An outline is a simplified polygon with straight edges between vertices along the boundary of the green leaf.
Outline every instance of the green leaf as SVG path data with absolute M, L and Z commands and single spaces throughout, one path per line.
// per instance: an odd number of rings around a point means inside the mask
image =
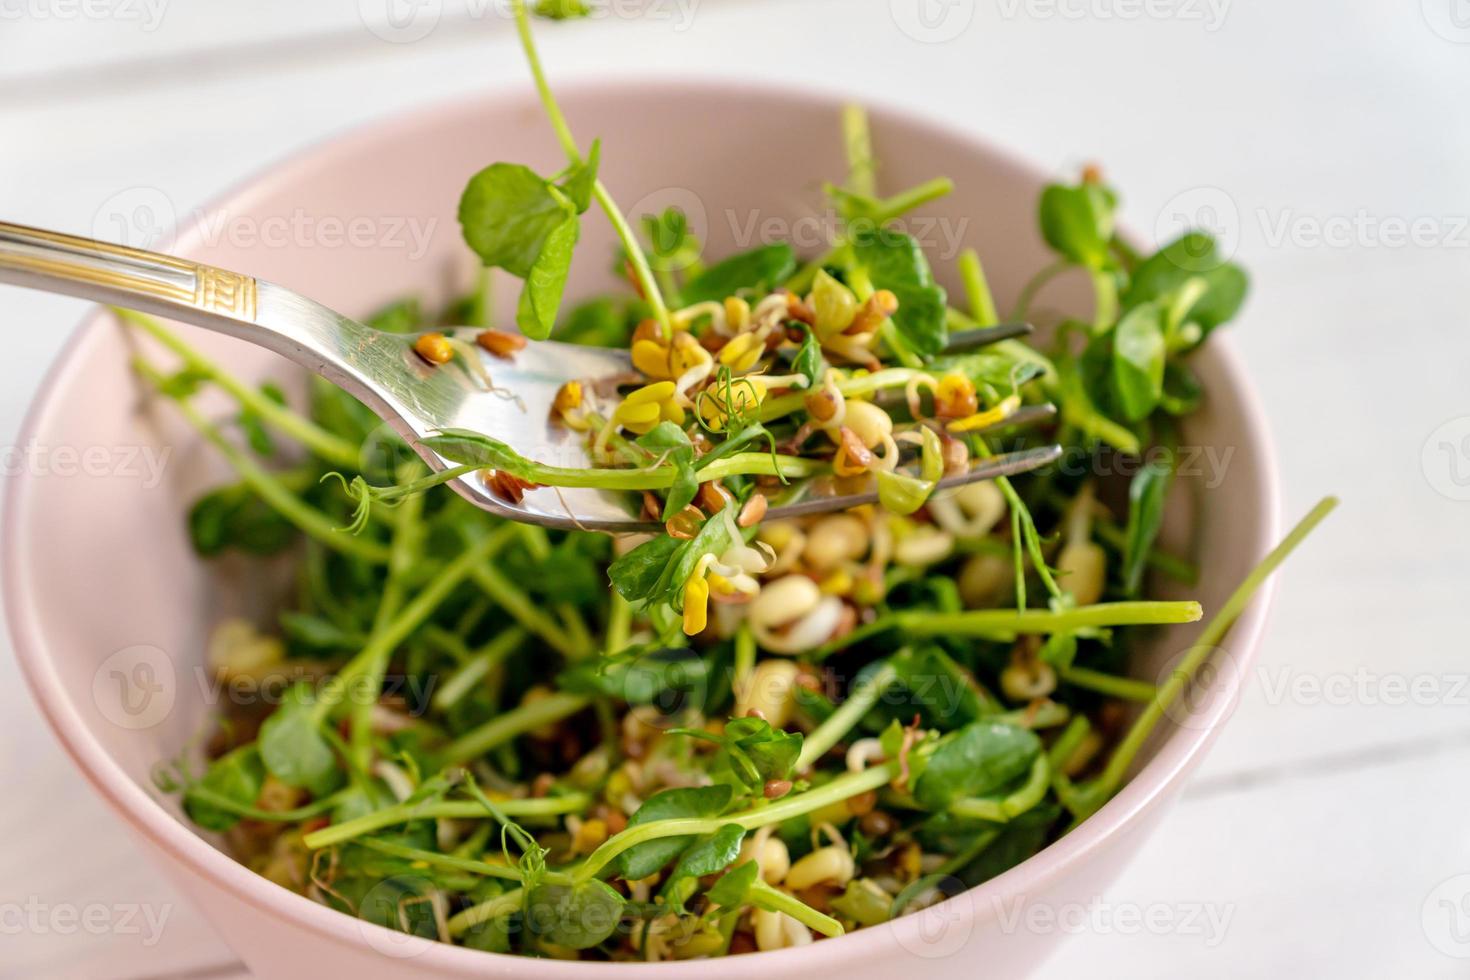
M 1191 308 L 1188 319 L 1198 324 L 1205 334 L 1234 318 L 1242 306 L 1249 287 L 1249 278 L 1242 268 L 1220 256 L 1214 237 L 1202 232 L 1195 231 L 1186 233 L 1145 260 L 1134 270 L 1132 280 L 1122 300 L 1125 309 L 1162 298 L 1178 289 L 1190 278 L 1202 278 L 1207 287 L 1206 292 Z
M 608 575 L 612 585 L 622 597 L 630 602 L 639 602 L 649 599 L 674 557 L 688 543 L 666 535 L 659 535 L 642 544 L 611 563 L 608 569 Z
M 628 821 L 628 828 L 659 820 L 679 818 L 714 818 L 728 806 L 733 794 L 731 786 L 721 784 L 707 787 L 679 788 L 660 791 L 644 802 Z M 635 846 L 622 853 L 618 858 L 621 876 L 629 880 L 638 880 L 654 874 L 683 852 L 696 839 L 689 835 L 651 840 Z
M 234 484 L 210 492 L 199 498 L 191 508 L 188 517 L 188 526 L 192 545 L 201 556 L 211 557 L 233 548 L 250 554 L 265 555 L 275 554 L 289 546 L 298 536 L 294 526 L 244 484 Z
M 743 863 L 726 873 L 705 893 L 711 902 L 725 910 L 736 910 L 745 904 L 749 892 L 760 871 L 758 862 L 751 860 Z
M 697 840 L 682 853 L 668 877 L 661 892 L 675 909 L 681 911 L 687 896 L 684 892 L 686 883 L 703 876 L 715 873 L 727 867 L 738 859 L 745 829 L 735 824 L 727 824 L 712 834 Z
M 523 332 L 534 339 L 545 339 L 554 325 L 579 231 L 579 214 L 587 208 L 598 165 L 598 144 L 594 144 L 586 162 L 567 169 L 559 186 L 519 164 L 495 163 L 473 176 L 460 199 L 459 218 L 466 241 L 486 266 L 502 268 L 525 281 L 518 308 L 517 321 Z
M 531 931 L 557 945 L 579 950 L 593 947 L 609 937 L 617 929 L 626 899 L 604 882 L 595 879 L 578 884 L 541 884 L 534 888 L 527 898 L 525 909 L 526 921 Z
M 1034 733 L 1018 726 L 993 722 L 977 721 L 956 732 L 941 739 L 928 759 L 927 765 L 914 786 L 914 797 L 930 810 L 941 810 L 957 799 L 990 794 L 1027 772 L 1041 749 L 1041 742 Z
M 797 266 L 795 256 L 790 244 L 779 243 L 760 247 L 728 258 L 706 269 L 686 283 L 680 296 L 686 305 L 707 301 L 720 301 L 743 290 L 758 291 L 775 286 L 791 276 Z
M 1177 361 L 1171 361 L 1166 364 L 1160 407 L 1171 415 L 1182 416 L 1191 414 L 1199 408 L 1203 395 L 1203 388 L 1188 366 Z
M 917 241 L 908 235 L 878 227 L 854 237 L 852 248 L 856 261 L 866 269 L 874 287 L 893 291 L 899 302 L 899 308 L 891 320 L 902 338 L 917 352 L 928 355 L 937 354 L 947 344 L 947 293 L 935 283 L 928 261 Z
M 681 590 L 702 557 L 708 553 L 721 554 L 732 544 L 726 521 L 717 514 L 710 517 L 692 539 L 684 543 L 685 547 L 675 553 L 653 590 L 648 601 L 678 601 L 681 596 Z
M 262 724 L 258 741 L 261 758 L 267 771 L 288 785 L 306 789 L 317 797 L 327 795 L 340 784 L 341 775 L 334 752 L 320 730 L 313 708 L 315 701 L 313 689 L 309 683 L 301 682 L 288 689 L 279 708 Z
M 531 339 L 547 339 L 554 327 L 568 276 L 574 250 L 579 237 L 580 223 L 576 216 L 569 216 L 550 232 L 543 243 L 542 248 L 525 279 L 517 310 L 517 326 Z
M 639 446 L 648 450 L 676 467 L 676 477 L 667 494 L 661 520 L 667 521 L 691 503 L 698 492 L 699 484 L 694 467 L 694 450 L 689 438 L 679 426 L 669 421 L 662 421 L 650 431 L 636 440 Z
M 896 701 L 892 694 L 882 699 L 895 719 L 910 720 L 917 711 L 924 726 L 952 729 L 979 719 L 984 710 L 969 674 L 938 646 L 930 644 L 897 654 L 890 661 L 897 674 L 897 682 L 905 696 L 902 701 Z
M 808 390 L 814 389 L 820 380 L 825 368 L 819 343 L 812 329 L 804 324 L 799 324 L 805 335 L 802 343 L 792 363 L 793 371 L 805 377 L 808 382 Z
M 1131 596 L 1137 594 L 1141 586 L 1148 556 L 1158 535 L 1163 522 L 1166 497 L 1173 477 L 1172 459 L 1166 460 L 1152 460 L 1135 475 L 1129 486 L 1129 505 L 1122 570 L 1124 592 Z
M 191 794 L 195 787 L 206 790 L 215 795 L 224 797 L 242 806 L 254 806 L 260 794 L 266 773 L 254 745 L 238 748 L 212 762 L 203 777 L 183 794 L 183 808 L 192 821 L 204 829 L 217 832 L 229 830 L 241 819 L 237 814 L 200 800 Z
M 594 140 L 584 161 L 568 168 L 561 176 L 559 187 L 572 203 L 578 214 L 584 213 L 589 207 L 595 187 L 600 166 L 600 140 Z
M 1060 671 L 1068 670 L 1075 659 L 1079 643 L 1074 632 L 1061 632 L 1048 637 L 1038 653 L 1039 659 Z
M 1084 183 L 1077 186 L 1049 185 L 1043 190 L 1039 205 L 1039 222 L 1044 239 L 1052 249 L 1077 264 L 1096 270 L 1104 269 L 1109 263 L 1109 244 L 1113 236 L 1115 199 L 1111 191 L 1097 184 Z
M 1147 303 L 1134 308 L 1124 315 L 1115 328 L 1113 343 L 1112 379 L 1118 407 L 1127 420 L 1136 421 L 1146 418 L 1157 406 L 1162 395 L 1166 355 L 1162 310 L 1155 303 Z
M 790 778 L 803 743 L 803 735 L 772 727 L 764 718 L 744 717 L 728 721 L 720 738 L 729 756 L 728 762 L 735 773 L 743 777 L 741 781 L 752 789 L 757 789 L 769 780 L 782 780 Z M 754 770 L 754 782 L 749 779 L 750 774 L 743 764 L 746 760 Z
M 355 650 L 365 642 L 366 638 L 361 632 L 346 630 L 322 616 L 287 610 L 279 614 L 278 621 L 285 636 L 296 644 L 314 651 Z
M 559 226 L 577 214 L 574 203 L 552 183 L 523 165 L 497 162 L 472 176 L 462 196 L 459 207 L 459 218 L 466 241 L 486 266 L 499 267 L 522 279 L 529 276 L 546 241 Z
M 454 463 L 476 466 L 487 469 L 504 470 L 523 477 L 531 472 L 527 461 L 507 445 L 486 435 L 467 430 L 449 429 L 420 440 L 423 445 Z

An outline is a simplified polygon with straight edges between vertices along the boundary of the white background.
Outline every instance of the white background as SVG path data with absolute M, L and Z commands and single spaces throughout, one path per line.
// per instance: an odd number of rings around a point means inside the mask
M 1470 229 L 1470 6 L 1460 0 L 902 0 L 660 0 L 652 14 L 542 29 L 543 51 L 554 79 L 642 72 L 783 78 L 908 107 L 984 133 L 1058 173 L 1098 159 L 1125 196 L 1124 217 L 1140 230 L 1168 232 L 1181 211 L 1222 226 L 1255 278 L 1246 316 L 1231 328 L 1273 418 L 1291 520 L 1329 491 L 1345 504 L 1286 569 L 1264 655 L 1230 726 L 1148 850 L 1087 917 L 1072 921 L 1046 976 L 1466 975 L 1470 941 L 1470 878 L 1441 883 L 1470 871 L 1470 691 L 1465 690 L 1468 563 L 1470 474 Z M 523 85 L 523 66 L 505 22 L 466 0 L 443 0 L 443 17 L 417 42 L 388 43 L 363 24 L 384 25 L 385 0 L 0 0 L 0 217 L 69 231 L 103 233 L 144 187 L 182 214 L 281 155 L 365 121 L 462 94 Z M 234 976 L 239 965 L 198 916 L 141 858 L 44 729 L 8 657 L 0 661 L 0 775 L 0 976 Z M 84 307 L 74 301 L 0 288 L 0 443 L 13 442 L 26 404 Z M 128 929 L 19 928 L 17 906 L 78 911 L 90 903 L 141 907 L 167 920 L 155 943 Z M 1116 928 L 1115 915 L 1162 915 L 1162 934 Z M 431 14 L 440 0 L 394 0 L 408 10 Z

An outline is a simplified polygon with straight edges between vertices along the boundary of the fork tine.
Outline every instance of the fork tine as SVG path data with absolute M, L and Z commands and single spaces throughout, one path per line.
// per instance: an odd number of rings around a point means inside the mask
M 953 332 L 942 353 L 947 354 L 967 352 L 1005 340 L 1028 336 L 1034 329 L 1029 323 L 1015 323 Z
M 935 489 L 949 489 L 984 480 L 1029 472 L 1056 461 L 1062 454 L 1062 447 L 1054 444 L 996 456 L 979 462 L 966 472 L 942 479 Z M 875 489 L 864 493 L 814 498 L 772 508 L 767 515 L 767 519 L 779 519 L 825 513 L 878 502 L 878 493 Z

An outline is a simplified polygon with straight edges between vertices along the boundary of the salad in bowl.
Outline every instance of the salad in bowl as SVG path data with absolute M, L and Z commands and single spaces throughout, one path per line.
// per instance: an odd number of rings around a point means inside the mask
M 1167 496 L 1176 479 L 1181 427 L 1208 397 L 1189 360 L 1242 306 L 1247 276 L 1198 231 L 1144 255 L 1114 232 L 1115 195 L 1095 168 L 1045 189 L 1036 205 L 1040 232 L 1053 254 L 1002 318 L 977 253 L 958 255 L 959 295 L 947 292 L 903 216 L 951 190 L 942 176 L 908 189 L 883 188 L 861 108 L 842 114 L 848 169 L 826 188 L 840 227 L 815 255 L 778 240 L 709 261 L 683 212 L 625 216 L 598 177 L 600 144 L 579 145 L 541 72 L 522 3 L 516 19 L 546 113 L 568 160 L 554 175 L 502 161 L 469 176 L 458 213 L 469 250 L 522 282 L 514 322 L 491 322 L 488 274 L 446 309 L 427 310 L 410 298 L 381 310 L 372 326 L 416 335 L 418 357 L 497 392 L 495 363 L 544 338 L 626 349 L 627 377 L 563 387 L 549 422 L 584 439 L 593 467 L 572 469 L 518 455 L 489 433 L 447 430 L 422 441 L 450 465 L 434 474 L 352 397 L 314 378 L 308 409 L 293 411 L 276 388 L 245 384 L 152 318 L 121 314 L 175 358 L 138 355 L 136 371 L 222 454 L 238 477 L 192 503 L 187 530 L 197 553 L 287 561 L 296 585 L 271 624 L 226 618 L 210 638 L 209 667 L 221 681 L 281 692 L 230 704 L 189 751 L 159 764 L 155 781 L 242 863 L 285 889 L 393 930 L 495 953 L 610 961 L 680 960 L 800 946 L 886 923 L 1009 870 L 1090 818 L 1123 786 L 1141 749 L 1261 584 L 1334 503 L 1324 500 L 1210 617 L 1202 635 L 1157 683 L 1129 675 L 1130 650 L 1142 635 L 1205 617 L 1198 602 L 1157 597 L 1158 582 L 1188 587 L 1197 567 L 1160 543 Z M 469 473 L 507 499 L 588 485 L 621 494 L 655 531 L 621 537 L 508 523 L 438 486 Z M 572 255 L 594 205 L 613 225 L 627 290 L 568 307 L 563 296 Z M 1055 443 L 1065 462 L 1027 475 L 943 490 L 939 483 L 989 455 Z M 1085 317 L 1041 317 L 1034 302 L 1057 276 L 1081 270 L 1095 290 Z M 876 493 L 876 502 L 839 513 L 767 521 L 769 509 L 829 491 Z M 219 388 L 238 403 L 237 439 L 190 404 L 201 388 Z M 1129 478 L 1100 477 L 1113 456 L 1147 459 Z

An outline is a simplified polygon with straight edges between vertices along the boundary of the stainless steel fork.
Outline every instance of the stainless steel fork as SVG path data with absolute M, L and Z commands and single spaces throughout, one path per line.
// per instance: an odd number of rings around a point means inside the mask
M 545 341 L 530 344 L 507 361 L 477 352 L 496 383 L 494 392 L 458 365 L 430 366 L 413 352 L 414 336 L 377 331 L 281 286 L 238 273 L 169 256 L 0 221 L 0 282 L 70 295 L 165 317 L 236 337 L 280 354 L 353 394 L 387 422 L 437 471 L 452 465 L 420 443 L 421 438 L 452 427 L 490 434 L 526 457 L 565 466 L 590 466 L 583 436 L 549 423 L 554 395 L 568 380 L 610 384 L 632 371 L 625 351 Z M 654 529 L 627 494 L 584 489 L 534 490 L 516 504 L 496 496 L 480 480 L 460 477 L 451 485 L 471 503 L 509 519 L 548 526 L 622 532 Z M 951 486 L 1028 471 L 1048 464 L 1060 456 L 1060 447 L 1047 446 L 994 457 L 940 484 Z M 832 511 L 876 500 L 876 492 L 840 495 L 818 493 L 769 511 L 769 518 Z

